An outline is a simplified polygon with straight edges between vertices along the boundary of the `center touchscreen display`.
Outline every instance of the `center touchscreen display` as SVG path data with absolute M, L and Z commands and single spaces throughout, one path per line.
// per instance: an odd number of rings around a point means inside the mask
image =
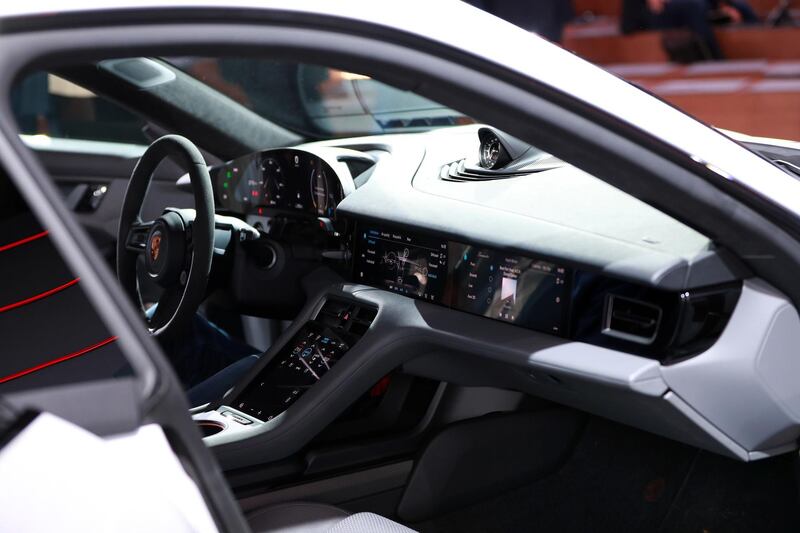
M 447 273 L 448 247 L 447 241 L 374 228 L 368 228 L 361 231 L 361 241 L 358 252 L 356 279 L 361 282 L 417 298 L 442 303 L 444 284 Z
M 361 228 L 355 263 L 355 277 L 356 281 L 463 311 L 541 331 L 562 335 L 566 333 L 566 315 L 569 294 L 567 269 L 551 262 L 498 250 L 370 226 Z

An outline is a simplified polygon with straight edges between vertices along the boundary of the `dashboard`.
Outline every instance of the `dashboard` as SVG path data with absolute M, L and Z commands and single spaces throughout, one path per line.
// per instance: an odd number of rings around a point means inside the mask
M 329 256 L 347 257 L 342 272 L 349 272 L 350 280 L 439 306 L 563 338 L 580 341 L 666 362 L 681 360 L 707 348 L 718 338 L 734 309 L 741 283 L 727 282 L 683 290 L 632 281 L 576 264 L 575 257 L 540 254 L 503 244 L 502 239 L 493 238 L 494 246 L 479 238 L 451 237 L 447 232 L 396 223 L 399 213 L 411 213 L 433 197 L 427 194 L 391 204 L 386 196 L 368 206 L 378 208 L 380 216 L 366 217 L 338 209 L 356 189 L 350 166 L 342 161 L 356 157 L 354 150 L 324 146 L 308 146 L 260 151 L 210 169 L 218 209 L 260 223 L 274 217 L 317 220 L 308 228 L 331 228 L 323 243 Z M 257 304 L 260 290 L 277 294 L 285 288 L 267 284 L 263 265 L 247 270 L 238 288 L 238 301 Z M 313 232 L 296 229 L 289 231 L 283 223 L 284 254 L 293 254 L 300 244 L 308 245 L 318 239 Z M 294 267 L 285 266 L 281 279 L 302 273 L 297 262 Z M 460 218 L 462 227 L 493 227 Z M 491 209 L 494 224 L 500 225 L 501 211 Z M 270 251 L 279 246 L 273 239 L 266 246 Z M 370 197 L 364 190 L 354 196 Z
M 367 157 L 363 151 L 333 145 L 311 144 L 298 147 L 259 151 L 210 169 L 218 208 L 251 221 L 266 231 L 261 263 L 241 272 L 235 291 L 239 303 L 257 305 L 263 292 L 298 299 L 286 291 L 291 276 L 303 276 L 314 252 L 301 252 L 299 246 L 322 246 L 322 257 L 341 257 L 339 272 L 352 281 L 461 312 L 563 338 L 580 341 L 666 362 L 678 361 L 704 351 L 719 337 L 735 306 L 741 283 L 724 279 L 694 287 L 679 286 L 668 278 L 653 284 L 651 272 L 678 272 L 680 247 L 674 247 L 673 260 L 668 254 L 648 252 L 620 260 L 621 254 L 631 255 L 630 246 L 623 250 L 619 240 L 579 233 L 554 232 L 552 227 L 530 247 L 508 246 L 510 235 L 537 235 L 536 218 L 516 218 L 517 226 L 509 226 L 503 206 L 511 206 L 509 199 L 498 205 L 488 203 L 513 189 L 535 186 L 517 196 L 535 193 L 533 203 L 560 184 L 539 177 L 515 182 L 511 189 L 504 180 L 460 184 L 451 180 L 413 183 L 411 189 L 386 182 L 387 189 L 370 199 L 374 178 L 356 193 L 353 168 L 346 161 Z M 624 197 L 612 199 L 624 203 L 639 217 L 650 216 L 649 230 L 664 225 L 663 235 L 680 234 L 693 248 L 701 244 L 697 237 L 673 221 L 662 221 Z M 468 216 L 443 209 L 446 199 L 437 195 L 442 191 L 460 200 L 465 186 L 492 193 L 483 202 L 492 207 L 486 211 L 461 201 L 457 207 Z M 613 275 L 618 266 L 642 262 L 648 269 L 639 271 L 649 278 L 637 281 Z M 306 263 L 285 261 L 282 274 L 271 283 L 265 273 L 280 257 L 302 257 Z M 588 269 L 581 250 L 591 248 L 614 258 Z M 310 219 L 311 225 L 274 224 L 280 218 Z M 419 229 L 401 221 L 412 218 L 431 221 L 430 227 Z M 611 214 L 599 212 L 589 227 L 603 229 L 599 216 Z M 417 173 L 427 176 L 425 162 L 434 152 L 425 155 Z M 591 181 L 580 181 L 580 188 L 597 187 Z M 402 160 L 389 171 L 403 173 Z M 635 227 L 617 225 L 623 231 L 633 234 Z M 494 228 L 515 228 L 485 236 Z M 439 176 L 441 168 L 433 165 L 430 175 Z M 555 234 L 570 244 L 559 247 Z M 413 164 L 416 154 L 410 153 L 403 157 Z M 452 156 L 439 154 L 437 160 L 447 162 Z M 608 195 L 608 190 L 596 189 L 598 195 Z M 460 231 L 454 237 L 450 231 L 456 225 Z M 543 248 L 545 253 L 534 253 L 531 248 Z M 535 209 L 545 211 L 546 205 L 535 205 Z M 258 257 L 258 244 L 250 252 Z
M 264 245 L 275 247 L 277 260 L 234 271 L 234 284 L 257 305 L 281 295 L 304 260 L 310 267 L 296 276 L 306 302 L 290 326 L 251 372 L 222 402 L 196 417 L 226 424 L 227 429 L 206 439 L 231 468 L 282 458 L 295 451 L 392 370 L 459 385 L 523 391 L 742 460 L 752 460 L 796 449 L 800 415 L 794 381 L 784 378 L 800 371 L 791 346 L 800 328 L 796 311 L 784 295 L 751 275 L 738 260 L 704 236 L 650 206 L 567 164 L 529 165 L 524 175 L 472 171 L 480 146 L 475 127 L 456 127 L 429 133 L 333 140 L 253 154 L 211 170 L 218 206 L 254 224 L 264 222 Z M 343 162 L 359 152 L 372 159 L 372 169 L 360 175 Z M 291 224 L 274 218 L 306 216 L 309 232 L 291 231 Z M 260 243 L 245 243 L 240 258 L 252 253 Z M 315 250 L 310 240 L 322 230 L 326 236 Z M 337 272 L 320 273 L 333 264 Z
M 615 278 L 532 254 L 497 248 L 474 242 L 462 242 L 427 232 L 370 222 L 361 222 L 356 227 L 353 281 L 452 309 L 567 339 L 571 339 L 651 358 L 667 363 L 683 359 L 708 348 L 720 336 L 735 306 L 740 288 L 738 283 L 723 284 L 698 290 L 678 291 L 663 290 Z

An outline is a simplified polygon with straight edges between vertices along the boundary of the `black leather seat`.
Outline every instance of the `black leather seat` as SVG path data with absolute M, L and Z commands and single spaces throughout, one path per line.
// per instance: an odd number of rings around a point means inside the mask
M 339 508 L 330 505 L 307 502 L 290 502 L 262 508 L 248 515 L 248 521 L 254 533 L 415 533 L 413 530 L 376 514 L 363 512 L 352 514 Z

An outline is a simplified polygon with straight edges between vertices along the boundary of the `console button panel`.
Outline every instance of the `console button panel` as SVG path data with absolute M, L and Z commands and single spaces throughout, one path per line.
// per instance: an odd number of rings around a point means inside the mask
M 303 325 L 280 351 L 229 405 L 241 412 L 263 421 L 269 421 L 286 410 L 331 370 L 367 330 L 378 312 L 375 308 L 342 300 L 328 299 L 315 318 Z

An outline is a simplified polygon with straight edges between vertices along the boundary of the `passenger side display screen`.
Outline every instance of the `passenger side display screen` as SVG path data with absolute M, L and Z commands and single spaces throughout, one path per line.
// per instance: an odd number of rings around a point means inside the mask
M 569 294 L 567 269 L 551 262 L 498 250 L 376 227 L 363 227 L 359 230 L 355 264 L 355 281 L 467 312 L 541 331 L 560 335 L 567 334 L 565 325 Z
M 451 271 L 448 279 L 452 308 L 520 325 L 533 329 L 560 334 L 567 301 L 566 269 L 552 263 L 486 248 L 465 245 L 451 242 L 449 246 Z

